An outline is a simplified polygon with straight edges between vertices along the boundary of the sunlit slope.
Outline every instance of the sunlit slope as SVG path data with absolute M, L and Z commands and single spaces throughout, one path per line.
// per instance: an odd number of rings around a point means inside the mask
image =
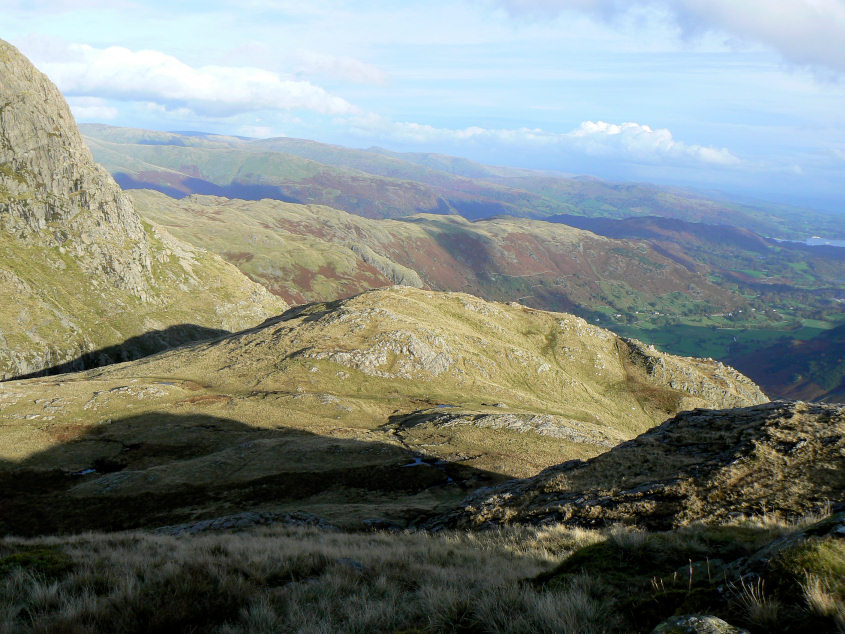
M 756 386 L 734 370 L 712 361 L 679 358 L 655 352 L 569 315 L 532 310 L 522 306 L 488 303 L 471 296 L 398 287 L 368 292 L 343 301 L 298 307 L 257 327 L 212 343 L 198 344 L 128 363 L 75 375 L 3 384 L 0 394 L 4 469 L 10 473 L 58 474 L 68 496 L 100 500 L 143 495 L 165 496 L 160 503 L 174 512 L 190 501 L 175 494 L 185 486 L 195 493 L 200 515 L 248 504 L 277 509 L 308 509 L 358 522 L 383 504 L 385 513 L 422 512 L 455 501 L 471 489 L 504 476 L 526 476 L 569 458 L 594 456 L 685 408 L 745 405 L 766 400 Z
M 140 213 L 187 241 L 206 246 L 237 264 L 244 272 L 291 302 L 334 299 L 371 286 L 383 286 L 391 282 L 442 290 L 467 292 L 495 301 L 515 300 L 539 308 L 599 313 L 609 316 L 647 310 L 676 315 L 728 311 L 745 306 L 746 299 L 716 286 L 709 280 L 642 243 L 607 238 L 564 225 L 527 219 L 501 218 L 471 222 L 459 216 L 420 215 L 398 219 L 371 220 L 323 206 L 289 204 L 274 200 L 243 201 L 196 195 L 176 201 L 156 192 L 138 190 L 130 193 Z

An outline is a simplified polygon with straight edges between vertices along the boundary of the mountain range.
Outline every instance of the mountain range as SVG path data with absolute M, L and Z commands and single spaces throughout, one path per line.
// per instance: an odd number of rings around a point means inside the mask
M 194 193 L 245 199 L 271 198 L 289 202 L 326 205 L 370 218 L 398 217 L 420 213 L 456 213 L 472 220 L 497 215 L 542 218 L 561 213 L 614 218 L 655 215 L 691 221 L 730 224 L 778 238 L 800 239 L 816 234 L 845 240 L 845 232 L 835 215 L 776 204 L 745 205 L 676 188 L 663 188 L 647 184 L 611 183 L 592 178 L 485 165 L 450 156 L 391 152 L 378 148 L 359 150 L 298 139 L 251 139 L 194 132 L 172 133 L 88 124 L 80 127 L 97 161 L 103 164 L 124 188 L 152 188 L 177 198 Z
M 781 388 L 822 399 L 840 396 L 839 252 L 773 241 L 741 225 L 764 211 L 733 205 L 738 224 L 725 228 L 696 222 L 718 217 L 717 202 L 638 186 L 627 192 L 664 201 L 683 218 L 641 214 L 603 197 L 602 218 L 562 214 L 564 193 L 588 181 L 488 167 L 439 156 L 341 150 L 306 142 L 88 128 L 88 141 L 124 184 L 166 185 L 178 199 L 150 189 L 125 193 L 88 150 L 61 95 L 14 47 L 0 43 L 0 291 L 0 455 L 0 631 L 269 631 L 302 630 L 422 631 L 703 631 L 738 632 L 723 617 L 757 632 L 832 631 L 845 625 L 844 411 L 831 403 L 772 402 L 754 381 L 719 359 L 673 355 L 621 331 L 738 329 L 729 324 L 757 325 L 758 334 L 780 322 L 813 331 L 746 349 L 734 333 L 729 352 Z M 800 231 L 789 211 L 773 210 L 766 232 Z M 602 195 L 615 186 L 587 183 Z M 254 201 L 223 198 L 238 191 Z
M 135 193 L 138 209 L 188 242 L 205 247 L 208 234 L 216 235 L 212 249 L 288 302 L 328 300 L 379 285 L 399 282 L 436 289 L 465 291 L 496 301 L 519 301 L 538 308 L 569 311 L 676 354 L 712 356 L 726 363 L 737 363 L 774 396 L 804 395 L 819 399 L 840 399 L 836 387 L 845 377 L 836 363 L 822 366 L 799 359 L 776 378 L 765 350 L 782 339 L 799 350 L 824 346 L 831 329 L 841 325 L 845 250 L 832 246 L 808 246 L 795 240 L 818 234 L 841 238 L 841 225 L 833 215 L 775 205 L 746 205 L 687 191 L 639 184 L 615 184 L 588 178 L 485 165 L 444 155 L 396 153 L 378 148 L 359 150 L 288 138 L 258 140 L 197 133 L 168 133 L 87 124 L 82 130 L 91 149 L 124 187 L 156 189 L 174 200 Z M 586 230 L 595 235 L 574 241 L 575 232 L 549 227 L 548 222 Z M 201 211 L 214 205 L 226 221 L 209 230 L 212 217 Z M 335 228 L 327 231 L 321 216 L 331 217 Z M 809 391 L 800 387 L 802 382 L 820 386 Z M 572 245 L 584 250 L 580 260 Z M 614 242 L 595 242 L 598 235 Z M 816 340 L 805 349 L 799 343 Z
M 769 240 L 747 230 L 654 217 L 620 220 L 565 217 L 566 223 L 504 217 L 471 221 L 454 214 L 422 214 L 392 219 L 368 219 L 336 209 L 270 200 L 248 201 L 193 195 L 178 200 L 147 190 L 129 192 L 140 214 L 186 241 L 209 248 L 290 303 L 330 300 L 374 287 L 397 283 L 440 290 L 468 292 L 493 301 L 517 301 L 536 308 L 570 311 L 629 336 L 648 341 L 676 354 L 713 356 L 727 363 L 741 362 L 745 371 L 778 397 L 791 393 L 793 381 L 772 376 L 773 368 L 764 362 L 767 348 L 780 339 L 798 342 L 817 338 L 821 343 L 841 321 L 841 279 L 845 279 L 845 251 L 834 247 L 812 247 Z M 821 386 L 812 398 L 837 398 L 834 386 L 845 377 L 836 364 L 798 370 L 795 356 L 796 369 L 786 376 L 801 375 Z

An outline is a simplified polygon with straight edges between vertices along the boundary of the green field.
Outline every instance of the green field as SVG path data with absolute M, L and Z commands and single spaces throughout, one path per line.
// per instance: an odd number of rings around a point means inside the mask
M 621 335 L 638 339 L 668 352 L 685 356 L 710 357 L 718 359 L 725 359 L 740 350 L 753 350 L 767 346 L 785 337 L 803 341 L 810 340 L 825 331 L 835 327 L 836 323 L 817 320 L 802 320 L 801 325 L 793 324 L 789 327 L 732 327 L 721 325 L 697 325 L 686 323 L 680 323 L 662 326 L 648 326 L 612 325 L 612 329 Z

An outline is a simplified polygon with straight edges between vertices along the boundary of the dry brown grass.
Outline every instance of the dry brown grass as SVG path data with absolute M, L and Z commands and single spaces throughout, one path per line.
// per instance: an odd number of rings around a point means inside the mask
M 660 533 L 617 527 L 601 530 L 569 529 L 560 525 L 472 532 L 356 533 L 276 526 L 237 532 L 175 537 L 139 532 L 0 540 L 0 634 L 16 632 L 214 632 L 232 634 L 243 632 L 647 632 L 673 613 L 713 614 L 757 634 L 833 631 L 843 625 L 842 551 L 833 537 L 816 537 L 820 524 L 786 523 L 767 519 L 720 526 L 695 525 Z M 766 548 L 805 535 L 773 556 Z M 749 564 L 759 553 L 767 553 L 768 563 Z M 753 582 L 746 565 L 760 572 Z
M 771 630 L 779 624 L 781 608 L 780 602 L 767 593 L 762 578 L 752 582 L 741 581 L 738 587 L 734 587 L 735 600 L 741 611 L 745 613 L 746 620 L 762 629 Z
M 56 577 L 38 566 L 14 568 L 0 578 L 0 632 L 150 632 L 154 631 L 273 632 L 475 631 L 480 632 L 601 632 L 610 622 L 609 604 L 601 599 L 596 581 L 585 576 L 565 590 L 548 591 L 523 583 L 578 548 L 602 537 L 586 531 L 524 529 L 480 534 L 351 534 L 287 528 L 266 528 L 246 533 L 177 538 L 138 533 L 0 541 L 0 553 L 34 547 L 62 552 L 72 561 L 71 571 Z
M 845 631 L 845 607 L 840 596 L 833 590 L 831 581 L 823 576 L 812 573 L 808 573 L 801 585 L 805 599 L 811 612 L 821 617 L 832 618 L 837 624 L 840 631 Z

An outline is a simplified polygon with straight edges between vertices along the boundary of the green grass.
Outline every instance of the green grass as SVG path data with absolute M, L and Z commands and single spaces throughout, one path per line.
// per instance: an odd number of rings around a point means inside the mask
M 831 631 L 845 624 L 844 587 L 845 549 L 835 537 L 813 538 L 814 526 L 793 546 L 781 550 L 774 546 L 780 537 L 795 530 L 781 525 L 729 525 L 707 527 L 693 526 L 666 533 L 612 531 L 608 538 L 577 550 L 555 569 L 540 576 L 535 582 L 539 587 L 567 589 L 585 574 L 595 579 L 634 631 L 647 631 L 671 614 L 712 614 L 757 633 Z M 771 562 L 759 555 L 770 551 Z M 757 580 L 746 583 L 743 574 Z M 810 592 L 807 580 L 816 580 Z
M 796 340 L 808 340 L 836 325 L 822 320 L 803 320 L 802 325 L 796 328 L 736 327 L 724 326 L 725 322 L 711 322 L 712 325 L 670 324 L 658 327 L 643 327 L 613 324 L 611 328 L 620 334 L 638 339 L 673 354 L 724 359 L 729 358 L 735 349 L 752 350 L 767 346 L 785 337 L 789 337 Z
M 44 367 L 46 357 L 51 365 L 68 361 L 92 350 L 118 345 L 133 337 L 178 324 L 196 324 L 200 326 L 234 329 L 250 326 L 287 307 L 282 301 L 267 295 L 256 302 L 251 293 L 255 288 L 235 269 L 209 253 L 197 251 L 186 261 L 180 260 L 173 248 L 162 240 L 148 223 L 145 228 L 152 251 L 150 295 L 148 302 L 118 288 L 106 276 L 85 270 L 75 252 L 76 239 L 69 239 L 61 248 L 23 242 L 8 235 L 0 236 L 0 265 L 7 273 L 0 282 L 0 292 L 16 301 L 0 304 L 0 323 L 4 324 L 6 352 L 0 355 L 0 376 L 11 376 Z
M 11 548 L 14 552 L 4 555 L 3 552 L 9 548 L 0 548 L 0 578 L 14 574 L 19 571 L 31 574 L 48 581 L 58 579 L 66 575 L 73 567 L 72 559 L 56 546 L 28 545 Z

